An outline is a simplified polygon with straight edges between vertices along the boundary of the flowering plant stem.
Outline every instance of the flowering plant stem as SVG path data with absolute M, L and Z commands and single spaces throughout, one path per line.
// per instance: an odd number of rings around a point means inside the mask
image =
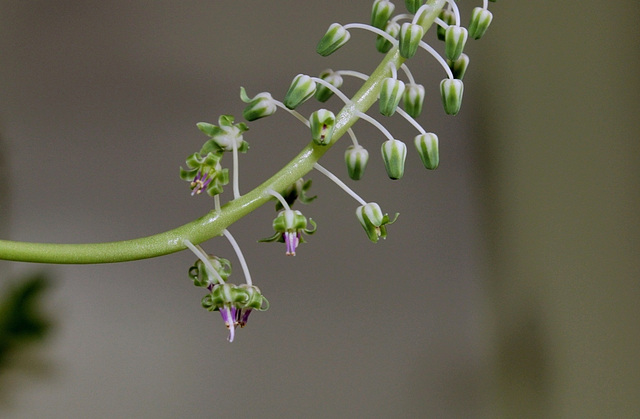
M 377 100 L 382 81 L 391 74 L 390 65 L 399 68 L 406 59 L 400 56 L 397 44 L 386 55 L 373 73 L 353 97 L 336 116 L 336 126 L 331 142 L 327 145 L 319 146 L 311 142 L 293 159 L 273 176 L 251 191 L 230 201 L 217 210 L 213 210 L 202 217 L 172 230 L 146 237 L 129 240 L 102 243 L 70 244 L 37 243 L 0 240 L 0 259 L 29 262 L 68 264 L 114 263 L 156 257 L 186 249 L 185 240 L 198 244 L 222 234 L 227 227 L 273 198 L 269 190 L 282 191 L 312 170 L 315 164 L 329 149 Z M 446 4 L 446 0 L 428 0 L 427 4 L 432 7 L 422 15 L 420 22 L 426 32 Z

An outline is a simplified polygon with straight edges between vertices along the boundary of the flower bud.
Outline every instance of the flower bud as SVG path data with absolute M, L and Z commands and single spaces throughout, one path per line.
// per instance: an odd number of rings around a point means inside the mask
M 271 95 L 267 92 L 258 93 L 254 98 L 249 98 L 246 93 L 245 89 L 241 86 L 241 100 L 249 105 L 243 110 L 243 117 L 248 121 L 252 121 L 275 114 L 277 107 Z
M 320 74 L 319 77 L 333 86 L 339 89 L 343 83 L 343 78 L 337 73 L 329 69 L 327 69 Z M 332 90 L 325 86 L 321 84 L 317 84 L 315 96 L 316 99 L 321 102 L 325 102 L 334 94 Z
M 325 109 L 321 109 L 312 113 L 309 119 L 313 142 L 319 145 L 325 145 L 330 144 L 335 127 L 336 120 L 334 113 Z
M 350 38 L 350 33 L 341 25 L 337 23 L 333 23 L 319 42 L 316 49 L 317 53 L 323 56 L 328 56 L 345 44 Z
M 386 224 L 392 224 L 397 219 L 398 215 L 397 213 L 392 221 L 387 214 L 383 214 L 382 211 L 377 203 L 367 203 L 366 205 L 360 206 L 356 209 L 356 215 L 368 236 L 371 241 L 375 243 L 378 242 L 379 238 L 386 238 Z
M 416 118 L 421 114 L 425 95 L 425 88 L 421 85 L 412 83 L 407 86 L 404 93 L 404 109 L 411 117 Z
M 469 26 L 468 27 L 469 36 L 475 39 L 480 39 L 484 34 L 488 28 L 492 20 L 492 14 L 489 10 L 479 7 L 473 9 Z
M 405 22 L 401 27 L 399 38 L 399 51 L 401 56 L 408 59 L 414 56 L 421 40 L 424 34 L 424 30 L 421 25 Z
M 448 25 L 453 25 L 455 21 L 455 16 L 452 11 L 447 9 L 443 9 L 440 14 L 439 17 L 442 21 Z M 441 41 L 445 41 L 445 36 L 446 28 L 439 25 L 437 27 L 437 38 Z
M 345 161 L 349 177 L 354 180 L 358 180 L 362 178 L 368 162 L 369 157 L 369 153 L 366 149 L 359 145 L 353 145 L 348 147 L 345 153 Z
M 465 54 L 463 52 L 457 60 L 453 61 L 447 59 L 447 63 L 451 70 L 455 79 L 462 80 L 467 69 L 469 62 L 469 57 Z
M 447 58 L 453 61 L 458 59 L 463 50 L 468 37 L 468 32 L 464 27 L 458 26 L 449 26 L 445 32 L 445 54 Z
M 417 12 L 417 10 L 421 7 L 424 2 L 424 0 L 405 0 L 405 5 L 408 11 L 413 14 Z
M 389 1 L 385 0 L 375 0 L 372 8 L 371 19 L 371 25 L 376 28 L 380 29 L 384 29 L 395 8 L 395 5 Z
M 439 164 L 438 136 L 433 133 L 425 133 L 427 134 L 422 134 L 415 137 L 414 142 L 416 148 L 425 167 L 430 170 L 433 170 L 437 168 Z
M 381 149 L 383 159 L 388 176 L 392 179 L 395 180 L 402 178 L 404 171 L 404 167 L 406 156 L 406 145 L 401 141 L 393 139 L 394 140 L 388 140 L 383 143 Z
M 206 268 L 206 265 L 201 260 L 197 260 L 193 266 L 189 270 L 189 276 L 193 281 L 195 286 L 202 287 L 206 287 L 219 282 L 217 276 Z M 211 264 L 211 265 L 223 281 L 226 281 L 231 273 L 231 263 L 226 259 L 213 256 L 207 254 L 207 258 Z
M 314 95 L 316 88 L 316 83 L 308 75 L 298 74 L 294 79 L 289 89 L 286 94 L 283 102 L 286 107 L 290 109 L 294 109 Z
M 382 53 L 386 53 L 393 47 L 393 43 L 383 36 L 378 35 L 376 41 L 376 47 L 378 51 Z M 393 37 L 393 38 L 397 38 L 399 34 L 400 30 L 400 25 L 397 23 L 392 21 L 388 21 L 384 31 Z
M 455 115 L 459 112 L 461 105 L 463 93 L 463 82 L 458 79 L 443 79 L 440 85 L 440 88 L 445 112 L 450 115 Z
M 380 91 L 379 104 L 380 112 L 385 116 L 390 116 L 394 114 L 405 89 L 405 83 L 399 80 L 391 78 L 387 78 L 382 82 L 382 86 Z

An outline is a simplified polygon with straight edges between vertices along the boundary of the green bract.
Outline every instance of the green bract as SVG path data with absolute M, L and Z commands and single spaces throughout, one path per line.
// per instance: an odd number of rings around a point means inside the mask
M 393 139 L 385 141 L 381 146 L 381 150 L 385 168 L 389 177 L 394 180 L 400 179 L 403 175 L 406 156 L 406 145 L 401 141 Z
M 380 29 L 384 29 L 395 8 L 394 4 L 387 0 L 375 0 L 372 7 L 371 20 L 371 26 Z
M 267 92 L 258 93 L 254 98 L 249 98 L 246 93 L 245 89 L 241 86 L 241 100 L 248 104 L 243 111 L 243 116 L 248 122 L 272 115 L 276 112 L 277 108 L 276 104 L 271 95 Z
M 393 47 L 393 43 L 383 36 L 377 34 L 376 45 L 376 49 L 382 53 L 386 53 Z M 400 25 L 397 23 L 392 21 L 388 21 L 385 27 L 384 31 L 394 38 L 398 38 L 400 31 Z
M 381 114 L 385 116 L 390 116 L 394 114 L 405 90 L 405 83 L 399 80 L 391 78 L 386 78 L 383 82 L 381 87 L 379 101 L 379 109 Z
M 338 89 L 342 86 L 343 82 L 343 78 L 339 74 L 335 72 L 330 69 L 328 69 L 319 74 L 319 78 L 327 82 Z M 317 83 L 315 97 L 318 101 L 322 102 L 326 102 L 334 93 L 331 89 L 324 85 Z
M 334 132 L 336 121 L 334 113 L 325 109 L 321 109 L 312 113 L 309 119 L 310 127 L 312 135 L 312 140 L 319 145 L 326 145 L 330 143 Z
M 354 180 L 358 180 L 362 178 L 368 162 L 369 157 L 369 153 L 366 149 L 359 145 L 353 145 L 349 146 L 345 152 L 345 161 L 349 177 Z
M 204 262 L 198 259 L 189 271 L 189 276 L 193 281 L 195 286 L 202 287 L 207 287 L 219 283 L 219 279 L 216 275 L 209 271 Z M 227 259 L 216 257 L 211 255 L 207 255 L 207 259 L 223 281 L 226 281 L 231 273 L 231 263 Z
M 218 120 L 219 126 L 204 122 L 197 123 L 197 127 L 211 139 L 206 142 L 200 152 L 202 154 L 221 151 L 232 151 L 235 146 L 239 152 L 246 152 L 250 146 L 243 139 L 242 133 L 248 130 L 247 124 L 242 123 L 234 124 L 234 117 L 230 115 L 221 115 Z
M 404 94 L 404 109 L 411 117 L 416 118 L 421 114 L 425 95 L 425 90 L 423 86 L 415 83 L 411 83 L 406 86 Z
M 456 79 L 443 79 L 440 85 L 440 88 L 445 112 L 450 115 L 455 115 L 459 112 L 461 105 L 463 94 L 463 81 Z
M 454 61 L 458 59 L 461 54 L 463 50 L 468 37 L 468 31 L 464 27 L 456 26 L 449 26 L 445 32 L 445 54 L 448 59 Z
M 433 170 L 437 168 L 439 164 L 439 160 L 438 137 L 433 133 L 425 133 L 427 134 L 422 134 L 415 137 L 414 142 L 416 148 L 425 167 L 430 170 Z
M 477 7 L 473 9 L 470 21 L 468 28 L 469 35 L 474 39 L 480 39 L 484 34 L 488 28 L 492 20 L 492 14 L 489 10 Z
M 366 205 L 360 206 L 356 209 L 356 215 L 368 236 L 369 240 L 375 243 L 381 238 L 385 239 L 387 235 L 386 230 L 386 225 L 391 224 L 396 221 L 398 214 L 397 212 L 393 220 L 389 218 L 388 214 L 383 214 L 381 209 L 377 203 L 367 203 Z
M 286 107 L 290 109 L 294 109 L 301 104 L 313 96 L 316 90 L 316 83 L 309 76 L 302 74 L 298 74 L 292 82 L 286 94 L 283 102 Z
M 399 36 L 399 51 L 401 56 L 407 59 L 412 58 L 415 54 L 419 46 L 421 40 L 424 34 L 424 30 L 421 25 L 404 22 L 401 28 Z
M 319 42 L 316 48 L 317 53 L 323 56 L 328 56 L 345 44 L 350 38 L 350 33 L 341 25 L 337 23 L 333 23 Z

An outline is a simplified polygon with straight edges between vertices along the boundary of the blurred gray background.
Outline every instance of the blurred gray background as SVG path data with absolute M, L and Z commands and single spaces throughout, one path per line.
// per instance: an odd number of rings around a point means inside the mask
M 465 48 L 471 59 L 462 111 L 456 118 L 444 115 L 437 90 L 443 71 L 424 53 L 409 63 L 415 76 L 427 89 L 426 109 L 419 122 L 440 136 L 441 166 L 435 173 L 424 170 L 413 148 L 409 149 L 405 179 L 388 181 L 377 150 L 384 136 L 362 122 L 354 130 L 372 156 L 367 174 L 361 182 L 347 182 L 365 198 L 401 215 L 385 242 L 370 244 L 354 215 L 356 203 L 322 176 L 313 172 L 315 203 L 298 209 L 318 222 L 318 230 L 292 259 L 284 256 L 284 245 L 255 243 L 272 233 L 273 206 L 265 206 L 229 228 L 242 247 L 254 280 L 271 302 L 270 311 L 255 314 L 231 345 L 218 314 L 200 308 L 201 293 L 186 276 L 194 256 L 186 252 L 152 260 L 100 266 L 44 266 L 2 262 L 2 276 L 11 277 L 44 269 L 56 279 L 45 308 L 57 325 L 50 338 L 0 377 L 0 416 L 9 418 L 214 417 L 481 417 L 639 417 L 640 367 L 638 362 L 639 276 L 638 170 L 638 2 L 492 2 L 494 21 L 485 37 Z M 58 242 L 110 241 L 148 235 L 175 227 L 204 214 L 213 204 L 205 197 L 190 198 L 187 184 L 178 178 L 178 167 L 206 139 L 194 126 L 199 121 L 216 122 L 219 114 L 241 115 L 240 85 L 251 95 L 267 90 L 280 99 L 297 73 L 317 74 L 326 68 L 371 72 L 379 60 L 372 35 L 353 29 L 351 42 L 329 58 L 318 57 L 314 47 L 330 23 L 368 22 L 371 1 L 266 2 L 237 0 L 177 1 L 4 1 L 0 2 L 0 124 L 3 189 L 1 200 L 3 236 L 16 240 Z M 307 129 L 281 110 L 272 117 L 252 123 L 245 137 L 252 149 L 240 158 L 240 190 L 247 192 L 293 157 L 308 140 Z M 344 139 L 321 162 L 344 179 Z M 410 143 L 416 130 L 396 116 L 384 121 L 394 135 Z M 203 244 L 207 251 L 236 260 L 228 243 L 222 237 Z M 463 22 L 481 1 L 462 1 Z M 354 93 L 359 82 L 348 79 L 343 90 Z M 337 111 L 341 104 L 334 98 L 327 105 Z M 315 105 L 308 104 L 300 111 L 311 114 Z

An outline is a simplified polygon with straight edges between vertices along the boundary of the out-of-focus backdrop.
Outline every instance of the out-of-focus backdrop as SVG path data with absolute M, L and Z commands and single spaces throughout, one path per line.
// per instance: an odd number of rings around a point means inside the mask
M 186 252 L 151 260 L 102 266 L 44 266 L 1 262 L 3 279 L 44 271 L 56 280 L 43 308 L 56 325 L 49 337 L 0 374 L 0 413 L 9 418 L 161 417 L 436 417 L 640 417 L 640 366 L 638 360 L 639 232 L 638 211 L 639 105 L 638 3 L 586 1 L 577 4 L 547 1 L 490 3 L 495 19 L 483 40 L 467 43 L 471 62 L 465 81 L 465 101 L 458 117 L 443 115 L 437 86 L 443 74 L 433 59 L 421 53 L 409 65 L 427 91 L 426 109 L 419 122 L 440 136 L 441 168 L 427 173 L 410 145 L 405 179 L 388 181 L 377 151 L 383 135 L 361 121 L 354 127 L 359 139 L 372 153 L 366 178 L 350 184 L 367 199 L 400 216 L 385 241 L 371 245 L 354 216 L 355 202 L 318 173 L 311 174 L 316 202 L 300 209 L 319 223 L 318 230 L 293 258 L 284 256 L 284 246 L 255 242 L 272 234 L 273 207 L 269 204 L 229 228 L 241 245 L 255 281 L 272 303 L 269 311 L 256 314 L 230 345 L 218 315 L 200 308 L 201 291 L 192 286 L 186 274 L 195 256 Z M 189 196 L 188 186 L 178 178 L 178 167 L 206 139 L 194 126 L 199 121 L 215 122 L 220 114 L 241 115 L 240 85 L 251 95 L 267 90 L 280 99 L 297 73 L 316 74 L 326 68 L 371 72 L 379 60 L 372 35 L 354 29 L 349 43 L 328 59 L 317 56 L 314 46 L 331 22 L 368 22 L 371 1 L 137 1 L 4 1 L 0 3 L 0 159 L 2 170 L 1 218 L 3 238 L 30 241 L 69 242 L 118 240 L 153 234 L 193 220 L 211 208 L 210 198 Z M 246 192 L 289 160 L 308 140 L 307 129 L 282 111 L 252 124 L 245 137 L 252 149 L 240 158 L 240 190 Z M 322 164 L 346 179 L 343 157 L 347 137 L 323 158 Z M 384 121 L 394 135 L 410 143 L 415 130 L 397 115 Z M 204 243 L 205 249 L 236 261 L 231 248 L 223 238 Z M 478 0 L 460 3 L 465 23 Z M 347 79 L 345 91 L 355 92 L 359 82 Z M 341 105 L 335 97 L 326 106 L 337 111 Z M 311 113 L 315 105 L 304 105 L 302 114 Z

